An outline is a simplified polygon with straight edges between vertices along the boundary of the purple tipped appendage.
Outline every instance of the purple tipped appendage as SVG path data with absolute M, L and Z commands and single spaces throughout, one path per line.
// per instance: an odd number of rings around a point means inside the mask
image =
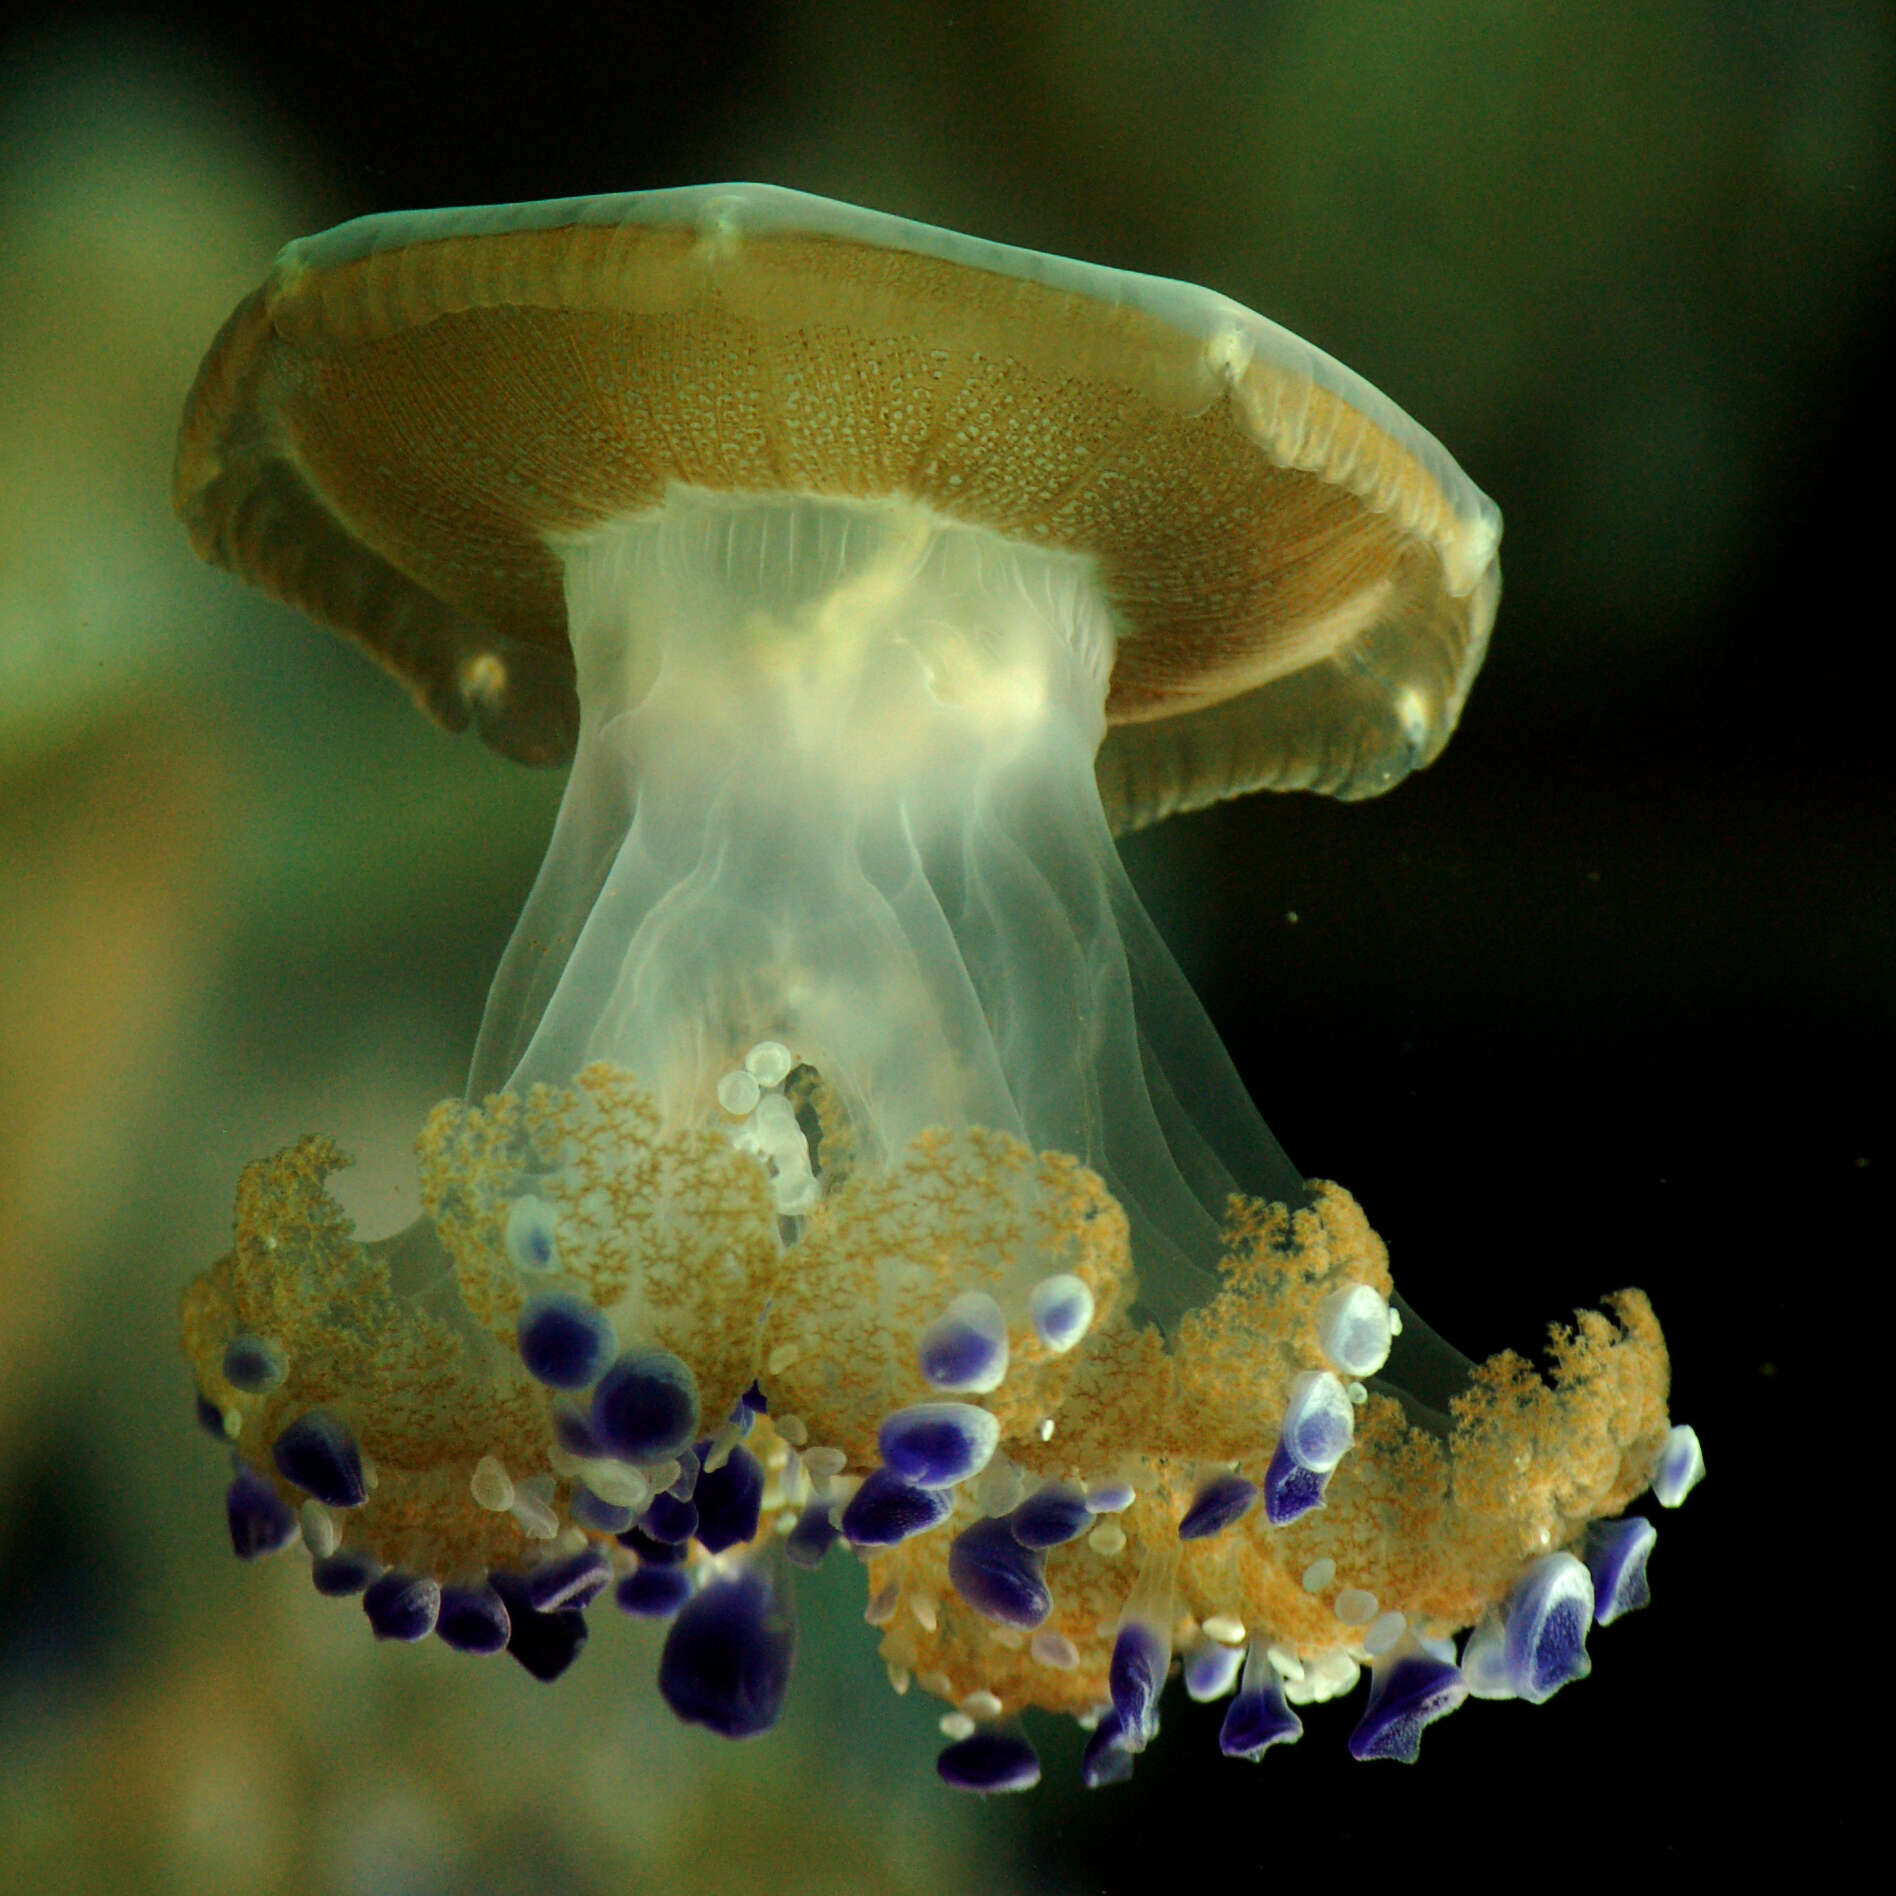
M 672 1565 L 642 1564 L 617 1582 L 614 1591 L 614 1602 L 623 1612 L 640 1617 L 665 1619 L 674 1616 L 691 1596 L 693 1583 L 687 1567 Z
M 1241 1519 L 1257 1500 L 1260 1491 L 1257 1485 L 1231 1472 L 1213 1477 L 1200 1487 L 1178 1526 L 1178 1537 L 1183 1540 L 1215 1537 Z
M 986 1393 L 1001 1384 L 1009 1362 L 1005 1319 L 998 1303 L 989 1294 L 976 1292 L 957 1297 L 946 1314 L 923 1330 L 917 1349 L 920 1371 L 932 1386 L 947 1391 Z
M 441 1587 L 431 1578 L 390 1570 L 371 1583 L 363 1594 L 363 1608 L 377 1638 L 406 1642 L 421 1640 L 435 1629 L 441 1603 Z
M 972 1404 L 944 1402 L 915 1405 L 886 1417 L 878 1430 L 878 1445 L 884 1463 L 899 1477 L 922 1488 L 950 1487 L 981 1471 L 992 1455 L 999 1439 L 999 1423 L 991 1413 Z
M 1321 1505 L 1328 1480 L 1328 1474 L 1300 1467 L 1280 1443 L 1266 1472 L 1263 1488 L 1266 1517 L 1273 1526 L 1286 1525 Z
M 1257 1759 L 1274 1744 L 1296 1741 L 1302 1734 L 1303 1726 L 1285 1698 L 1281 1679 L 1261 1648 L 1255 1648 L 1246 1660 L 1241 1688 L 1227 1710 L 1219 1736 L 1220 1752 L 1232 1758 Z
M 316 1590 L 327 1597 L 346 1597 L 361 1593 L 383 1572 L 380 1563 L 367 1555 L 346 1548 L 313 1563 L 311 1577 Z
M 661 1656 L 658 1681 L 662 1695 L 677 1717 L 733 1739 L 758 1735 L 775 1725 L 787 1690 L 794 1656 L 795 1632 L 786 1587 L 756 1565 L 733 1574 L 714 1578 L 687 1602 L 672 1624 Z
M 597 1307 L 581 1297 L 566 1293 L 546 1293 L 527 1300 L 517 1326 L 517 1346 L 522 1364 L 535 1379 L 552 1388 L 569 1391 L 584 1388 L 596 1381 L 612 1359 L 617 1343 L 611 1324 Z
M 295 1514 L 266 1479 L 249 1468 L 240 1467 L 226 1492 L 226 1516 L 233 1551 L 239 1559 L 250 1560 L 278 1552 L 295 1540 L 298 1531 Z
M 511 1633 L 511 1620 L 504 1602 L 490 1587 L 443 1586 L 435 1629 L 437 1637 L 454 1650 L 471 1655 L 492 1655 L 506 1650 Z
M 323 1504 L 342 1510 L 363 1505 L 367 1492 L 359 1451 L 353 1434 L 339 1418 L 327 1410 L 316 1409 L 299 1416 L 278 1434 L 271 1453 L 279 1474 Z
M 266 1392 L 279 1386 L 284 1379 L 287 1367 L 282 1351 L 266 1339 L 245 1332 L 232 1338 L 227 1345 L 222 1360 L 224 1378 L 235 1388 L 253 1394 Z
M 918 1486 L 902 1478 L 889 1468 L 873 1470 L 844 1508 L 840 1523 L 842 1536 L 854 1546 L 892 1546 L 933 1528 L 953 1514 L 953 1496 L 947 1489 Z
M 699 1525 L 699 1513 L 695 1503 L 666 1491 L 653 1497 L 639 1523 L 644 1533 L 658 1541 L 682 1547 L 696 1535 Z
M 695 1439 L 699 1414 L 699 1396 L 695 1377 L 687 1364 L 667 1350 L 641 1347 L 624 1353 L 600 1378 L 593 1393 L 590 1415 L 592 1431 L 606 1451 L 630 1462 L 648 1462 L 680 1455 Z
M 1169 1652 L 1161 1636 L 1141 1620 L 1129 1620 L 1116 1635 L 1109 1668 L 1109 1690 L 1121 1727 L 1119 1742 L 1128 1752 L 1142 1750 L 1158 1730 L 1158 1704 L 1169 1662 Z
M 1036 1752 L 1023 1735 L 987 1728 L 951 1744 L 938 1755 L 937 1769 L 942 1781 L 950 1787 L 981 1793 L 1017 1792 L 1029 1789 L 1039 1782 L 1040 1766 Z
M 971 1525 L 956 1536 L 949 1550 L 948 1574 L 958 1596 L 985 1618 L 1004 1625 L 1030 1630 L 1044 1624 L 1053 1606 L 1044 1578 L 1044 1557 L 1038 1550 L 1021 1544 L 1005 1518 L 986 1518 Z
M 1586 1566 L 1572 1554 L 1563 1552 L 1542 1557 L 1527 1569 L 1498 1610 L 1487 1615 L 1467 1639 L 1461 1667 L 1471 1693 L 1482 1698 L 1520 1698 L 1532 1703 L 1542 1703 L 1564 1684 L 1587 1674 L 1591 1666 L 1584 1644 L 1594 1611 L 1593 1580 Z
M 1374 1666 L 1366 1712 L 1348 1740 L 1349 1753 L 1357 1759 L 1386 1758 L 1404 1762 L 1416 1761 L 1422 1732 L 1429 1724 L 1455 1710 L 1468 1695 L 1468 1686 L 1456 1665 L 1423 1652 L 1409 1652 Z
M 1593 1523 L 1588 1528 L 1582 1553 L 1593 1583 L 1595 1624 L 1605 1625 L 1650 1603 L 1647 1563 L 1656 1539 L 1656 1528 L 1642 1517 L 1634 1516 Z
M 1705 1476 L 1705 1466 L 1701 1446 L 1694 1430 L 1687 1425 L 1676 1425 L 1669 1430 L 1656 1457 L 1651 1482 L 1653 1494 L 1662 1507 L 1676 1508 Z
M 1082 1340 L 1095 1315 L 1095 1297 L 1084 1280 L 1068 1272 L 1042 1279 L 1029 1294 L 1029 1317 L 1044 1346 L 1054 1354 L 1064 1353 Z
M 732 1447 L 725 1461 L 716 1469 L 703 1472 L 695 1485 L 694 1500 L 698 1515 L 696 1538 L 709 1553 L 719 1553 L 753 1539 L 758 1530 L 766 1473 L 755 1455 L 741 1444 Z
M 589 1634 L 584 1613 L 573 1608 L 541 1613 L 531 1605 L 526 1578 L 496 1570 L 488 1575 L 489 1583 L 509 1612 L 510 1628 L 507 1651 L 533 1678 L 550 1683 L 569 1668 L 586 1644 Z
M 1083 1786 L 1088 1790 L 1126 1781 L 1133 1774 L 1134 1754 L 1123 1742 L 1125 1731 L 1124 1724 L 1117 1710 L 1104 1715 L 1089 1737 L 1081 1758 L 1080 1775 Z
M 1328 1477 L 1347 1451 L 1353 1438 L 1354 1410 L 1343 1384 L 1333 1373 L 1305 1372 L 1295 1380 L 1280 1432 L 1279 1441 L 1263 1482 L 1266 1517 L 1274 1527 L 1284 1525 L 1321 1504 Z
M 1195 1702 L 1211 1702 L 1223 1697 L 1235 1687 L 1245 1660 L 1245 1647 L 1225 1644 L 1208 1638 L 1200 1638 L 1183 1656 L 1181 1674 L 1188 1696 Z
M 1015 1538 L 1025 1547 L 1044 1549 L 1066 1544 L 1088 1531 L 1096 1517 L 1082 1493 L 1075 1488 L 1055 1483 L 1042 1488 L 1019 1504 L 1007 1518 Z

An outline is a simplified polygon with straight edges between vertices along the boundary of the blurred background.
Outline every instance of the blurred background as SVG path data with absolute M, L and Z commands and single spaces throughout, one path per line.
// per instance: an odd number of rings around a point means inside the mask
M 1889 1242 L 1896 852 L 1889 717 L 1896 662 L 1872 562 L 1889 518 L 1896 94 L 1896 27 L 1883 7 L 1320 0 L 882 6 L 859 0 L 517 9 L 499 34 L 459 8 L 27 5 L 0 30 L 0 1457 L 0 1888 L 49 1892 L 1088 1891 L 1139 1888 L 1207 1853 L 1248 1874 L 1473 1852 L 1535 1862 L 1566 1837 L 1690 1856 L 1706 1816 L 1676 1790 L 1681 1761 L 1711 1748 L 1730 1799 L 1783 1782 L 1749 1639 L 1799 1653 L 1807 1561 L 1826 1497 L 1801 1430 L 1857 1362 L 1846 1326 Z M 738 1749 L 672 1724 L 651 1692 L 652 1640 L 602 1618 L 585 1661 L 554 1689 L 438 1651 L 376 1648 L 351 1611 L 311 1596 L 290 1562 L 242 1569 L 227 1555 L 220 1456 L 194 1430 L 175 1321 L 182 1283 L 225 1246 L 240 1165 L 317 1129 L 358 1155 L 341 1191 L 370 1230 L 402 1215 L 420 1114 L 461 1086 L 488 979 L 537 863 L 561 786 L 434 731 L 356 654 L 193 560 L 165 505 L 172 429 L 199 355 L 282 241 L 361 212 L 741 178 L 770 179 L 1024 245 L 1206 283 L 1282 321 L 1365 373 L 1440 436 L 1507 514 L 1506 593 L 1491 659 L 1446 757 L 1383 802 L 1256 799 L 1171 823 L 1127 846 L 1136 878 L 1291 1155 L 1352 1188 L 1390 1243 L 1404 1293 L 1469 1351 L 1532 1345 L 1548 1321 L 1628 1281 L 1651 1291 L 1675 1350 L 1675 1415 L 1700 1429 L 1712 1477 L 1660 1536 L 1653 1609 L 1595 1637 L 1595 1674 L 1547 1707 L 1471 1706 L 1430 1734 L 1417 1769 L 1349 1763 L 1347 1708 L 1316 1709 L 1304 1744 L 1249 1767 L 1216 1756 L 1217 1711 L 1168 1698 L 1165 1735 L 1124 1789 L 1078 1793 L 1069 1739 L 1041 1729 L 1049 1780 L 1030 1798 L 977 1803 L 936 1787 L 931 1705 L 888 1694 L 847 1561 L 803 1591 L 804 1658 L 785 1727 Z

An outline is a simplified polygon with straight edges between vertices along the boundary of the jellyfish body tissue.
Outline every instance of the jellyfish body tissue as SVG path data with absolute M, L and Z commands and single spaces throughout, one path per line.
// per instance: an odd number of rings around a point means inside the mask
M 303 1543 L 324 1592 L 360 1594 L 376 1634 L 513 1654 L 544 1677 L 577 1655 L 595 1598 L 670 1624 L 660 1683 L 680 1714 L 733 1737 L 766 1729 L 790 1684 L 794 1567 L 857 1557 L 891 1680 L 945 1700 L 943 1779 L 981 1791 L 1024 1787 L 1039 1771 L 1015 1717 L 1038 1707 L 1089 1726 L 1088 1781 L 1119 1778 L 1154 1735 L 1175 1664 L 1196 1696 L 1234 1693 L 1225 1749 L 1249 1757 L 1302 1729 L 1289 1707 L 1339 1696 L 1372 1671 L 1356 1755 L 1413 1757 L 1421 1728 L 1472 1694 L 1541 1699 L 1585 1672 L 1589 1625 L 1642 1601 L 1650 1527 L 1616 1518 L 1659 1477 L 1675 1502 L 1698 1476 L 1696 1444 L 1666 1418 L 1667 1354 L 1645 1297 L 1631 1290 L 1556 1335 L 1546 1380 L 1514 1355 L 1469 1365 L 1402 1311 L 1380 1241 L 1344 1190 L 1301 1180 L 1274 1142 L 1123 877 L 1093 777 L 1116 625 L 1094 566 L 907 503 L 725 495 L 674 485 L 660 505 L 560 544 L 582 711 L 577 756 L 550 852 L 494 988 L 468 1099 L 437 1107 L 418 1143 L 425 1217 L 392 1239 L 359 1243 L 323 1185 L 341 1155 L 314 1139 L 246 1171 L 232 1252 L 188 1290 L 184 1326 L 206 1416 L 234 1451 L 231 1537 L 246 1557 Z

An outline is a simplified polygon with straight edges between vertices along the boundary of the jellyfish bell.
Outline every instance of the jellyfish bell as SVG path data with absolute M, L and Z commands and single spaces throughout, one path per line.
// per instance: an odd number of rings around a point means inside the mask
M 1664 1343 L 1638 1292 L 1558 1338 L 1551 1384 L 1511 1357 L 1469 1366 L 1394 1301 L 1383 1248 L 1346 1192 L 1302 1179 L 1271 1135 L 1122 873 L 1112 835 L 1259 786 L 1374 795 L 1440 751 L 1481 660 L 1497 600 L 1499 516 L 1435 442 L 1340 364 L 1212 292 L 997 246 L 769 186 L 717 187 L 365 220 L 291 246 L 213 344 L 185 413 L 174 498 L 199 551 L 360 642 L 438 719 L 522 761 L 572 766 L 548 855 L 494 983 L 465 1100 L 437 1108 L 419 1142 L 425 1217 L 411 1233 L 359 1245 L 322 1187 L 340 1155 L 315 1140 L 245 1174 L 233 1251 L 186 1296 L 187 1349 L 238 1458 L 247 1516 L 305 1499 L 277 1443 L 364 1477 L 325 1531 L 380 1568 L 464 1588 L 486 1573 L 534 1653 L 533 1572 L 600 1548 L 622 1597 L 716 1630 L 743 1620 L 690 1601 L 788 1597 L 776 1536 L 803 1565 L 840 1533 L 864 1557 L 885 1659 L 985 1728 L 1027 1706 L 1101 1715 L 1120 1646 L 1158 1653 L 1123 1749 L 1144 1744 L 1185 1621 L 1244 1626 L 1320 1697 L 1375 1658 L 1500 1613 L 1529 1568 L 1645 1489 L 1666 1435 Z M 765 1482 L 750 1543 L 706 1548 L 697 1497 L 742 1442 Z M 1044 1489 L 1088 1498 L 1068 1538 L 1045 1549 L 1007 1534 L 1008 1511 Z M 1030 1568 L 1038 1630 L 1031 1643 L 994 1608 Z M 246 1348 L 284 1366 L 275 1380 L 227 1375 Z M 1205 1509 L 1263 1486 L 1268 1506 Z

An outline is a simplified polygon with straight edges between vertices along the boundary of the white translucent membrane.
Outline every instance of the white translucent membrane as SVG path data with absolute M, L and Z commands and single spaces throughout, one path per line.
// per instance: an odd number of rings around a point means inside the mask
M 550 851 L 495 981 L 471 1073 L 470 1094 L 570 1078 L 599 1058 L 627 1067 L 655 1092 L 667 1124 L 718 1124 L 717 1081 L 761 1039 L 778 1040 L 832 1083 L 853 1119 L 855 1164 L 886 1162 L 924 1129 L 984 1125 L 1078 1157 L 1101 1173 L 1130 1216 L 1145 1313 L 1164 1324 L 1208 1295 L 1229 1191 L 1302 1203 L 1304 1191 L 1123 874 L 1092 775 L 1116 633 L 1090 561 L 1026 545 L 909 504 L 712 494 L 674 487 L 662 506 L 561 546 L 581 706 L 579 746 Z

